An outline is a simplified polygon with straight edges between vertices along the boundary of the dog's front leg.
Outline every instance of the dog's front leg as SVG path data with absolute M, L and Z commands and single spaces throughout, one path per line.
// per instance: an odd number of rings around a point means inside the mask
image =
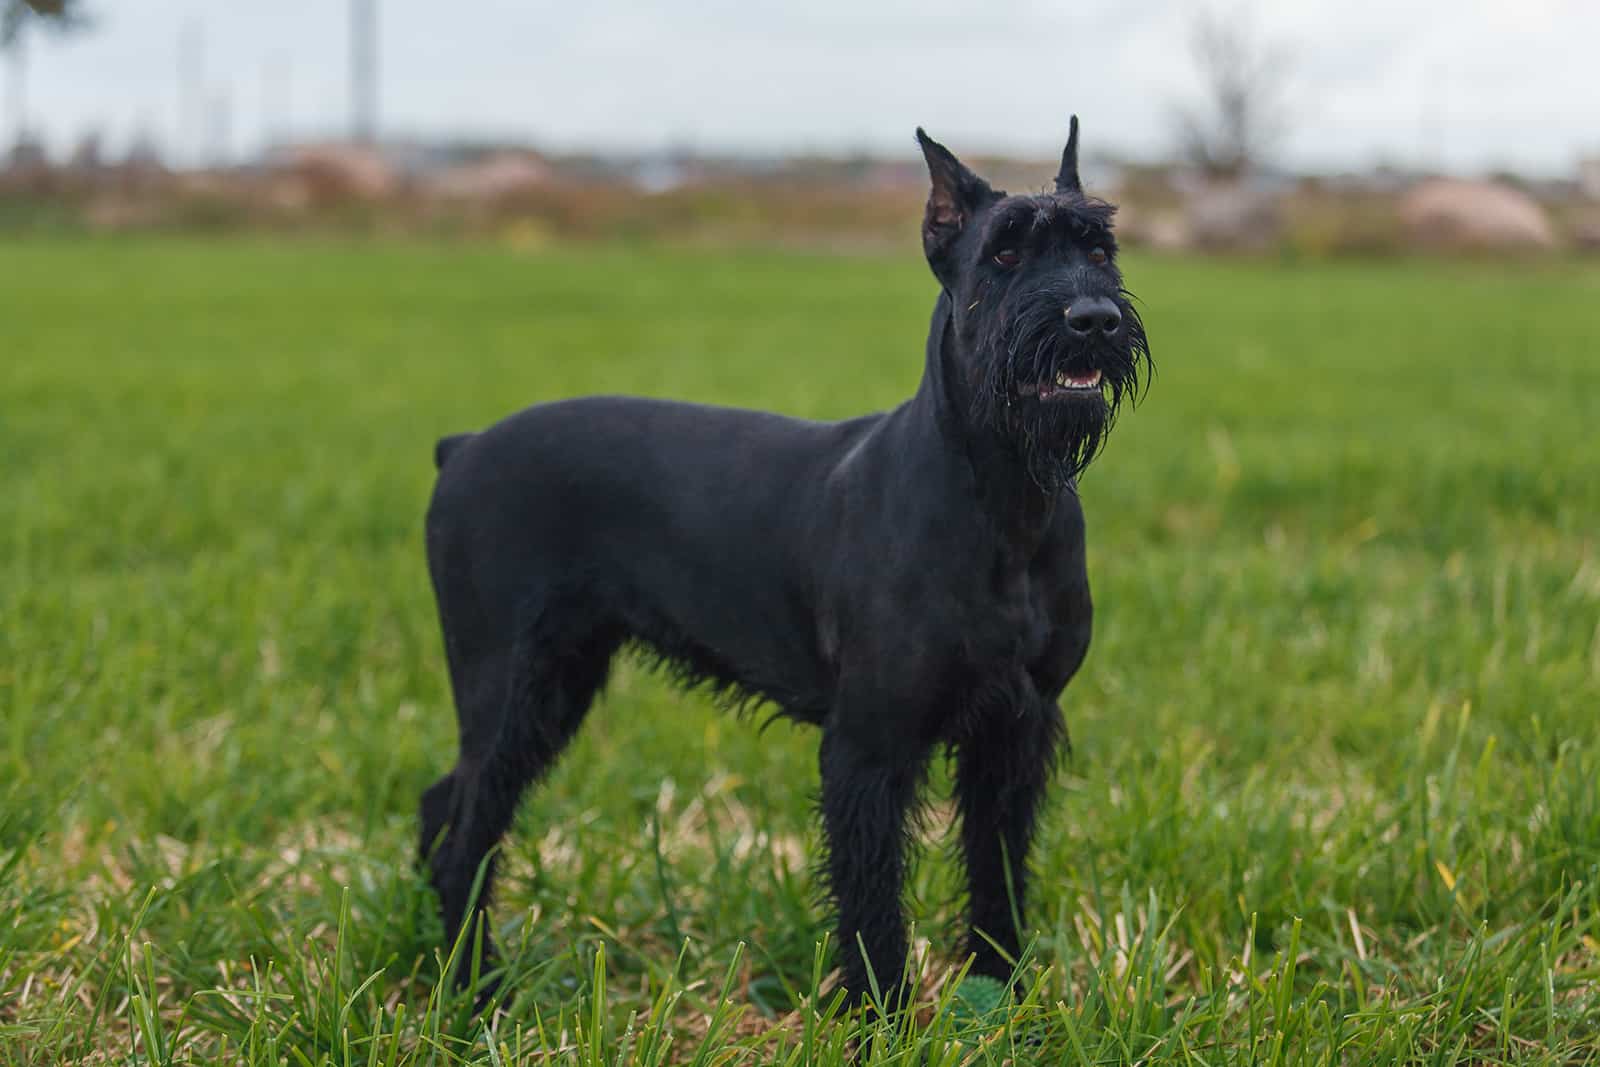
M 853 721 L 838 714 L 826 725 L 820 751 L 821 803 L 827 848 L 827 874 L 837 911 L 839 947 L 843 983 L 853 1003 L 870 993 L 869 971 L 889 1007 L 900 1002 L 907 949 L 901 897 L 909 852 L 908 820 L 919 790 L 927 757 L 926 748 L 865 737 Z
M 1043 699 L 1018 713 L 1006 708 L 979 722 L 957 748 L 956 796 L 961 818 L 961 843 L 968 881 L 970 928 L 968 951 L 975 955 L 972 972 L 1007 981 L 1020 952 L 1027 874 L 1026 863 L 1037 818 L 1057 750 L 1065 731 L 1059 707 Z

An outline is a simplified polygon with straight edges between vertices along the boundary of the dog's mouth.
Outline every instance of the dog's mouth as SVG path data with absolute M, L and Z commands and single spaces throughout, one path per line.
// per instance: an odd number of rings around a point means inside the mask
M 1015 386 L 1019 396 L 1034 398 L 1046 402 L 1090 395 L 1099 395 L 1102 382 L 1102 372 L 1097 368 L 1076 375 L 1058 370 L 1053 379 L 1032 383 L 1022 383 Z

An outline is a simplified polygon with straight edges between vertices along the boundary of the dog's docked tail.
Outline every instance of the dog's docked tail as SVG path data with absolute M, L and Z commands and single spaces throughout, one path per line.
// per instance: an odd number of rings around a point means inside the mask
M 436 469 L 442 469 L 452 453 L 475 435 L 471 431 L 442 437 L 436 442 L 434 453 Z

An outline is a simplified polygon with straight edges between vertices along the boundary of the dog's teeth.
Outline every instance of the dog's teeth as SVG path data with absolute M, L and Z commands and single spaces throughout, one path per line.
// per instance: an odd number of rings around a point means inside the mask
M 1102 375 L 1097 369 L 1081 376 L 1073 376 L 1064 371 L 1055 374 L 1054 383 L 1055 387 L 1066 389 L 1086 389 L 1093 388 L 1099 385 Z

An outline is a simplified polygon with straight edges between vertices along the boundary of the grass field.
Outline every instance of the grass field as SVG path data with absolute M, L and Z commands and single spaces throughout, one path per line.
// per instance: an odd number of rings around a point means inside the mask
M 0 1063 L 502 1064 L 867 1063 L 1598 1063 L 1600 1046 L 1600 267 L 1254 264 L 1130 259 L 1160 369 L 1146 404 L 1126 417 L 1084 485 L 1098 613 L 1094 650 L 1063 700 L 1077 753 L 1059 774 L 1039 848 L 1026 997 L 985 1019 L 954 990 L 955 873 L 934 820 L 910 904 L 930 954 L 921 1012 L 891 1027 L 833 1016 L 815 997 L 826 925 L 809 871 L 815 735 L 779 723 L 763 733 L 627 665 L 555 776 L 524 807 L 495 919 L 511 949 L 507 1010 L 481 1024 L 439 977 L 432 901 L 411 867 L 415 797 L 453 758 L 453 720 L 419 541 L 433 439 L 538 400 L 602 390 L 685 397 L 831 418 L 891 405 L 915 387 L 933 284 L 914 257 L 574 248 L 525 255 L 490 248 L 62 239 L 0 245 Z

